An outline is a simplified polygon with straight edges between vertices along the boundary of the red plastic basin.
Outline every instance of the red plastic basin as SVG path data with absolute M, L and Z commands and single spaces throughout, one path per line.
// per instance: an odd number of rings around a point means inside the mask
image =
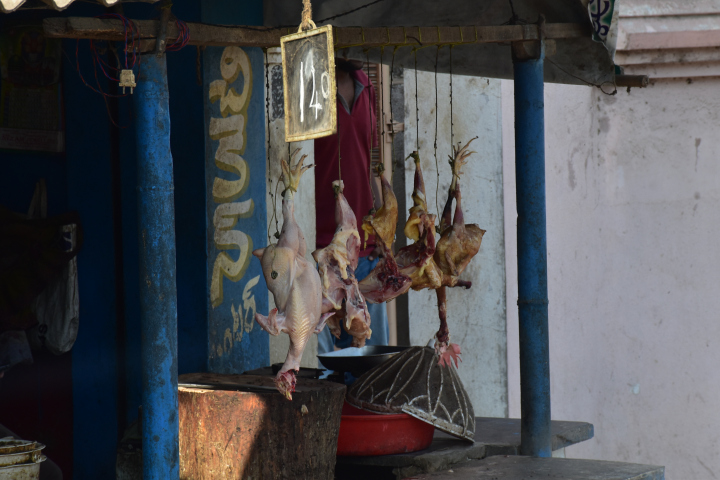
M 342 412 L 337 451 L 337 456 L 371 456 L 404 453 L 412 452 L 428 448 L 432 442 L 435 427 L 407 414 L 378 414 L 359 409 L 345 403 Z

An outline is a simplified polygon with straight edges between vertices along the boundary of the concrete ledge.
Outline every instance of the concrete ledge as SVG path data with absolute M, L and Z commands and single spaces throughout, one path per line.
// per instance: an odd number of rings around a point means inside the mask
M 455 438 L 436 429 L 432 445 L 427 449 L 412 453 L 367 457 L 337 457 L 336 472 L 340 474 L 336 478 L 355 478 L 353 474 L 357 474 L 361 478 L 365 468 L 373 467 L 373 478 L 384 478 L 376 476 L 379 468 L 389 472 L 394 472 L 393 478 L 402 478 L 417 474 L 447 470 L 458 464 L 495 455 L 517 455 L 520 443 L 520 419 L 476 417 L 475 444 Z M 594 433 L 593 425 L 585 422 L 553 421 L 551 425 L 553 451 L 593 438 Z
M 412 476 L 413 480 L 453 480 L 470 479 L 517 480 L 535 478 L 558 480 L 664 480 L 664 467 L 659 466 L 592 460 L 549 458 L 539 458 L 515 456 L 496 456 L 477 461 L 473 461 L 454 468 L 450 471 Z

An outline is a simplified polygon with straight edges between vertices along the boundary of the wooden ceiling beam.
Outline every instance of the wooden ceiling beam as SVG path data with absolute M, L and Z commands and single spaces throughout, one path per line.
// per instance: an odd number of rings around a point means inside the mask
M 506 25 L 502 26 L 422 27 L 334 27 L 335 49 L 359 46 L 371 48 L 382 47 L 423 46 L 457 44 L 504 43 L 539 39 L 540 34 L 538 25 Z M 190 34 L 189 44 L 200 46 L 232 46 L 269 48 L 280 46 L 280 37 L 297 31 L 295 29 L 242 26 L 221 26 L 196 23 L 188 23 Z M 46 37 L 53 38 L 122 41 L 126 38 L 123 24 L 120 20 L 83 17 L 45 18 L 42 23 Z M 559 39 L 591 36 L 590 27 L 582 24 L 545 24 L 544 29 L 545 39 Z M 149 40 L 155 39 L 158 31 L 158 20 L 133 20 L 139 31 L 140 39 Z M 168 39 L 177 38 L 179 32 L 175 21 L 170 21 L 167 28 Z

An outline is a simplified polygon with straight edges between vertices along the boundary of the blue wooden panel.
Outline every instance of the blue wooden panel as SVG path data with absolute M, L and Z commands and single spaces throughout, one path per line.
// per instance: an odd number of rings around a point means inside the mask
M 208 324 L 206 317 L 208 299 L 204 288 L 207 282 L 206 263 L 206 230 L 205 204 L 198 200 L 205 197 L 204 162 L 200 161 L 204 153 L 203 87 L 198 84 L 196 62 L 198 53 L 195 47 L 189 46 L 179 51 L 166 54 L 170 99 L 171 133 L 171 147 L 173 159 L 175 191 L 178 312 L 178 374 L 207 371 L 208 354 L 206 341 Z M 173 6 L 173 14 L 186 21 L 200 21 L 200 2 L 176 2 Z
M 214 47 L 205 49 L 204 60 L 206 200 L 207 213 L 208 332 L 209 371 L 221 373 L 240 373 L 245 370 L 265 366 L 269 363 L 269 338 L 254 321 L 255 312 L 268 312 L 268 294 L 258 261 L 252 257 L 252 249 L 267 245 L 266 197 L 265 174 L 266 170 L 264 92 L 264 57 L 261 49 L 243 49 L 236 47 Z
M 66 61 L 63 76 L 66 103 L 68 208 L 79 212 L 83 223 L 84 237 L 83 247 L 78 256 L 78 276 L 80 307 L 80 327 L 72 352 L 74 435 L 74 479 L 114 478 L 117 435 L 117 387 L 115 281 L 110 159 L 109 161 L 109 123 L 104 99 L 82 84 L 73 65 Z M 80 64 L 84 78 L 93 78 L 92 65 L 87 61 Z M 80 45 L 80 59 L 90 59 L 87 43 L 83 41 Z M 75 50 L 75 41 L 63 41 L 63 48 L 67 53 Z

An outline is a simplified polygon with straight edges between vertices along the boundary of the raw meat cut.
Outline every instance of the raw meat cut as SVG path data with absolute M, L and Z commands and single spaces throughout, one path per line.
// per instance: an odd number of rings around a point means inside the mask
M 392 251 L 392 245 L 397 224 L 398 210 L 397 200 L 389 182 L 381 175 L 383 206 L 372 216 L 365 216 L 362 227 L 369 235 L 375 234 L 376 242 L 381 251 L 380 259 L 375 267 L 366 278 L 359 282 L 360 290 L 367 301 L 371 303 L 380 303 L 389 301 L 408 291 L 412 283 L 411 279 L 400 272 Z
M 412 290 L 420 290 L 425 288 L 434 289 L 439 288 L 442 283 L 442 273 L 436 264 L 433 258 L 436 249 L 435 238 L 435 215 L 430 214 L 427 210 L 424 181 L 418 153 L 414 151 L 411 155 L 415 162 L 414 190 L 412 196 L 414 206 L 409 209 L 410 214 L 406 223 L 404 230 L 405 235 L 416 242 L 399 250 L 396 259 L 401 272 L 412 279 Z
M 355 274 L 359 259 L 360 239 L 355 215 L 343 194 L 344 184 L 340 179 L 332 183 L 336 198 L 335 217 L 337 227 L 331 243 L 325 248 L 314 251 L 312 255 L 318 264 L 322 287 L 322 313 L 335 312 L 335 315 L 328 319 L 327 324 L 332 334 L 339 338 L 341 333 L 341 321 L 345 321 L 345 329 L 353 338 L 351 346 L 362 347 L 371 334 L 370 324 L 371 320 L 365 300 L 359 289 Z

